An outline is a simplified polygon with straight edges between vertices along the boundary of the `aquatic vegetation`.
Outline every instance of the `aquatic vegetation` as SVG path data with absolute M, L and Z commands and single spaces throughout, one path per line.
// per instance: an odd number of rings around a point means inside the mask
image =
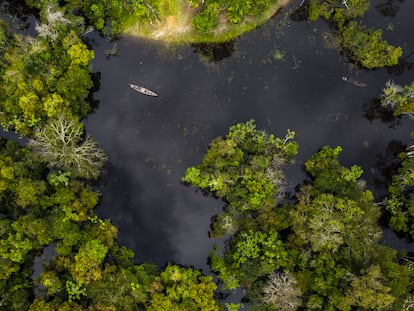
M 282 50 L 276 49 L 273 54 L 273 59 L 277 61 L 281 61 L 283 60 L 285 56 L 285 52 Z

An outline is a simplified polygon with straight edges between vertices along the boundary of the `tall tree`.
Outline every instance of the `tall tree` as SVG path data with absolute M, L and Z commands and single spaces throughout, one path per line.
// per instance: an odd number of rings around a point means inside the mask
M 46 162 L 51 168 L 61 169 L 73 173 L 74 176 L 88 178 L 96 178 L 100 175 L 100 170 L 104 162 L 107 158 L 104 152 L 98 146 L 94 139 L 88 136 L 84 138 L 84 131 L 82 123 L 74 117 L 68 116 L 61 115 L 51 120 L 44 127 L 37 127 L 34 133 L 34 138 L 29 140 L 29 147 L 36 151 L 42 161 Z

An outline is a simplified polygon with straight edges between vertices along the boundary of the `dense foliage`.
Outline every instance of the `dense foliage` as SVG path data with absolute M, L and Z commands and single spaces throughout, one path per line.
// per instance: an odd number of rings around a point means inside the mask
M 1 73 L 0 94 L 0 108 L 2 112 L 0 119 L 2 127 L 6 129 L 13 129 L 21 134 L 28 135 L 32 133 L 34 126 L 43 124 L 48 118 L 52 118 L 59 114 L 68 114 L 83 118 L 89 110 L 89 105 L 87 101 L 89 90 L 93 85 L 90 75 L 90 62 L 95 55 L 81 40 L 77 32 L 77 20 L 63 15 L 59 9 L 48 6 L 42 12 L 42 23 L 37 26 L 38 36 L 35 38 L 24 35 L 14 35 L 3 57 L 3 69 Z
M 223 213 L 217 215 L 213 224 L 213 237 L 225 234 L 229 237 L 224 249 L 216 248 L 210 258 L 212 267 L 223 284 L 223 289 L 246 288 L 249 301 L 260 310 L 391 310 L 401 310 L 410 298 L 413 271 L 411 265 L 400 262 L 396 251 L 380 244 L 381 230 L 378 224 L 380 209 L 374 202 L 374 195 L 368 190 L 364 189 L 363 182 L 358 182 L 363 170 L 357 166 L 343 167 L 337 159 L 342 148 L 325 147 L 306 162 L 305 167 L 310 179 L 298 190 L 296 202 L 290 203 L 275 200 L 275 188 L 269 193 L 274 199 L 253 207 L 247 203 L 241 209 L 233 203 L 232 188 L 243 187 L 244 171 L 260 176 L 262 182 L 268 180 L 264 172 L 273 165 L 262 156 L 267 148 L 259 148 L 269 136 L 254 127 L 254 122 L 250 122 L 231 127 L 225 139 L 219 138 L 213 140 L 200 165 L 188 169 L 183 180 L 223 198 L 226 203 Z M 273 148 L 271 154 L 274 161 L 281 163 L 296 152 L 296 144 L 290 140 L 290 148 L 284 149 Z M 237 202 L 250 202 L 257 194 L 247 191 L 238 191 Z M 229 188 L 215 187 L 210 180 L 226 174 L 225 183 Z M 262 166 L 248 166 L 250 170 L 244 169 L 251 158 L 260 156 Z M 259 187 L 257 191 L 267 193 L 267 187 Z M 286 143 L 288 139 L 274 139 Z M 223 147 L 232 145 L 232 149 Z
M 199 166 L 188 168 L 182 181 L 198 186 L 202 189 L 212 191 L 217 197 L 224 198 L 228 203 L 228 210 L 237 213 L 241 213 L 275 205 L 275 197 L 282 188 L 283 182 L 283 174 L 280 168 L 296 155 L 297 149 L 297 144 L 291 140 L 294 136 L 294 132 L 289 131 L 285 138 L 276 138 L 272 135 L 268 135 L 263 131 L 257 130 L 254 121 L 232 126 L 225 138 L 218 137 L 213 141 Z
M 291 213 L 293 233 L 288 239 L 292 247 L 302 250 L 303 255 L 299 263 L 300 269 L 297 273 L 298 282 L 304 296 L 304 305 L 310 310 L 316 309 L 331 310 L 350 310 L 355 307 L 364 310 L 400 310 L 408 297 L 410 280 L 412 273 L 410 266 L 398 263 L 395 251 L 379 244 L 381 231 L 377 223 L 380 213 L 378 206 L 374 204 L 372 193 L 357 182 L 363 170 L 355 165 L 349 169 L 340 165 L 337 158 L 341 149 L 325 147 L 311 158 L 304 166 L 311 177 L 311 183 L 301 187 L 297 203 Z
M 63 276 L 65 281 L 58 280 L 57 275 L 54 285 L 75 280 L 80 283 L 95 277 L 88 272 L 99 273 L 99 267 L 115 237 L 117 230 L 107 221 L 95 224 L 89 221 L 95 217 L 93 210 L 98 201 L 98 194 L 82 183 L 67 176 L 57 179 L 61 172 L 48 172 L 31 151 L 20 147 L 15 143 L 1 141 L 0 153 L 1 189 L 1 250 L 1 270 L 3 306 L 10 310 L 23 310 L 27 308 L 33 287 L 30 276 L 33 272 L 33 260 L 42 253 L 43 248 L 54 243 L 56 253 L 63 258 L 67 258 L 67 265 L 73 265 L 72 275 Z M 88 249 L 93 245 L 98 251 L 96 259 L 90 253 L 81 260 L 82 249 Z M 77 259 L 83 261 L 77 269 L 75 265 Z M 22 276 L 26 276 L 24 283 L 13 285 L 16 281 L 23 282 Z
M 176 265 L 169 264 L 151 286 L 152 286 L 152 294 L 151 301 L 147 309 L 149 311 L 160 311 L 169 310 L 174 311 L 189 310 L 212 311 L 218 311 L 219 307 L 213 296 L 213 291 L 217 288 L 211 276 L 203 276 L 199 271 L 183 268 Z
M 365 68 L 370 69 L 396 65 L 398 63 L 398 59 L 402 56 L 402 52 L 401 48 L 396 48 L 390 45 L 384 40 L 382 38 L 382 31 L 378 29 L 378 30 L 369 29 L 361 25 L 354 21 L 350 21 L 347 25 L 343 27 L 341 34 L 342 46 L 348 54 L 349 58 L 359 63 Z
M 90 75 L 93 52 L 82 42 L 81 35 L 85 28 L 81 17 L 74 15 L 75 11 L 62 9 L 55 1 L 30 2 L 40 10 L 40 22 L 36 27 L 37 37 L 8 34 L 6 23 L 0 22 L 0 52 L 3 56 L 0 69 L 1 89 L 0 101 L 1 123 L 4 129 L 11 129 L 22 135 L 28 135 L 31 149 L 19 147 L 17 143 L 0 140 L 0 310 L 132 310 L 218 310 L 218 305 L 212 297 L 216 287 L 210 276 L 203 276 L 200 271 L 175 265 L 169 265 L 163 270 L 150 263 L 134 264 L 134 252 L 117 244 L 117 229 L 107 220 L 101 219 L 93 212 L 99 200 L 99 194 L 80 179 L 97 178 L 106 156 L 94 140 L 86 135 L 80 119 L 86 116 L 89 110 L 88 96 L 93 83 Z M 34 270 L 35 262 L 42 262 L 42 266 Z
M 39 157 L 52 168 L 61 169 L 77 177 L 92 178 L 97 178 L 105 160 L 106 156 L 103 151 L 97 145 L 93 138 L 87 137 L 83 137 L 84 132 L 83 125 L 76 118 L 60 115 L 48 121 L 43 127 L 36 127 L 33 138 L 29 140 L 28 146 L 35 150 Z
M 40 1 L 32 0 L 26 0 L 26 3 L 30 6 L 39 9 L 43 9 L 46 4 L 53 7 L 58 6 L 63 7 L 68 13 L 75 14 L 81 13 L 82 17 L 86 19 L 86 24 L 93 27 L 108 36 L 114 36 L 118 35 L 129 25 L 137 20 L 147 20 L 149 12 L 152 6 L 156 7 L 157 1 L 131 0 L 92 0 L 88 1 L 70 0 L 66 0 L 61 3 L 53 0 Z
M 2 127 L 29 137 L 29 148 L 0 139 L 0 310 L 98 310 L 135 310 L 236 311 L 240 303 L 221 304 L 215 299 L 217 287 L 212 278 L 194 269 L 170 263 L 161 269 L 150 263 L 135 264 L 133 252 L 117 243 L 118 229 L 108 220 L 99 218 L 95 212 L 100 195 L 85 179 L 98 178 L 106 156 L 93 139 L 85 135 L 81 120 L 90 110 L 88 99 L 93 84 L 90 73 L 94 54 L 81 39 L 90 24 L 105 34 L 116 35 L 133 19 L 158 19 L 157 11 L 169 11 L 164 2 L 135 0 L 40 1 L 26 0 L 27 4 L 38 9 L 40 19 L 36 27 L 37 37 L 9 33 L 6 22 L 0 21 L 0 120 Z M 231 126 L 226 136 L 214 139 L 199 165 L 188 168 L 182 180 L 225 201 L 224 211 L 214 217 L 210 233 L 212 237 L 228 238 L 223 247 L 212 250 L 209 260 L 223 290 L 245 289 L 250 305 L 258 310 L 411 310 L 413 303 L 413 266 L 410 258 L 380 244 L 381 232 L 378 222 L 381 211 L 371 191 L 365 189 L 360 166 L 343 167 L 338 160 L 341 148 L 324 147 L 304 164 L 309 177 L 291 199 L 285 197 L 287 183 L 282 169 L 292 162 L 298 150 L 292 130 L 282 139 L 258 129 L 252 120 Z M 352 21 L 366 11 L 369 2 L 361 0 L 333 1 L 309 0 L 309 19 L 321 16 L 336 23 L 344 48 L 352 59 L 369 69 L 396 64 L 401 52 L 382 41 L 380 32 L 367 29 Z M 384 204 L 389 214 L 391 228 L 414 238 L 413 153 L 411 145 L 401 157 L 402 166 L 394 177 Z M 199 10 L 193 22 L 200 31 L 207 31 L 215 27 L 221 14 L 234 24 L 248 18 L 256 18 L 275 1 L 188 1 L 191 5 Z M 384 90 L 382 104 L 400 114 L 413 114 L 413 86 L 399 86 L 389 82 Z
M 389 196 L 386 200 L 386 207 L 390 214 L 390 227 L 397 232 L 408 233 L 412 239 L 414 236 L 414 198 L 412 190 L 414 185 L 414 158 L 411 156 L 407 157 L 404 153 L 401 165 L 398 171 L 393 177 L 392 183 L 389 188 Z
M 388 189 L 389 194 L 384 203 L 389 215 L 389 224 L 391 229 L 401 234 L 408 234 L 414 240 L 414 198 L 413 194 L 414 178 L 414 145 L 410 145 L 407 150 L 399 155 L 400 159 L 400 166 L 397 172 L 393 175 L 391 184 Z M 390 80 L 386 83 L 381 95 L 380 100 L 382 107 L 391 110 L 396 115 L 408 114 L 411 118 L 414 112 L 414 82 L 408 85 L 402 86 Z
M 15 143 L 1 141 L 0 150 L 0 198 L 1 202 L 0 217 L 0 293 L 1 301 L 0 310 L 63 310 L 67 308 L 75 310 L 145 310 L 218 310 L 218 305 L 212 297 L 216 286 L 210 276 L 203 276 L 199 271 L 175 265 L 169 265 L 162 271 L 152 264 L 146 263 L 134 265 L 133 252 L 117 244 L 117 229 L 107 220 L 102 220 L 95 214 L 94 209 L 98 202 L 99 194 L 69 174 L 47 170 L 30 149 L 20 147 Z M 53 249 L 53 256 L 44 262 L 40 274 L 32 280 L 33 270 L 34 261 L 39 259 L 46 248 Z
M 273 4 L 278 0 L 248 0 L 244 1 L 232 0 L 186 0 L 192 7 L 197 9 L 197 13 L 193 19 L 193 23 L 196 29 L 202 32 L 212 31 L 218 24 L 220 15 L 226 18 L 231 23 L 236 24 L 247 18 L 258 18 Z

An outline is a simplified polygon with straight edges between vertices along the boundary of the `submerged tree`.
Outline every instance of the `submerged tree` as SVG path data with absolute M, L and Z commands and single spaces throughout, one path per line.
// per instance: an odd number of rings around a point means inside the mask
M 389 194 L 384 203 L 389 215 L 389 225 L 391 229 L 399 233 L 408 234 L 411 239 L 414 239 L 414 196 L 413 192 L 414 180 L 414 144 L 413 143 L 403 152 L 399 154 L 400 165 L 397 172 L 393 175 L 391 184 L 388 188 Z M 387 81 L 380 98 L 383 107 L 392 111 L 396 115 L 402 115 L 407 114 L 412 118 L 414 111 L 414 82 L 408 85 L 402 86 L 391 80 Z M 414 133 L 411 133 L 411 140 L 414 140 Z
M 196 186 L 224 200 L 226 204 L 224 211 L 215 217 L 212 226 L 211 237 L 231 236 L 222 251 L 217 247 L 210 257 L 212 268 L 223 283 L 223 289 L 234 289 L 241 287 L 249 289 L 261 287 L 261 280 L 274 271 L 281 268 L 293 268 L 293 263 L 277 229 L 287 224 L 281 224 L 283 217 L 276 217 L 287 213 L 285 209 L 278 210 L 276 206 L 281 200 L 285 191 L 284 166 L 291 162 L 298 149 L 297 143 L 293 140 L 295 132 L 289 131 L 285 138 L 278 138 L 261 130 L 256 129 L 254 120 L 244 123 L 240 123 L 230 127 L 228 134 L 224 137 L 219 137 L 213 140 L 199 165 L 188 168 L 182 181 Z
M 285 138 L 277 138 L 273 135 L 269 135 L 264 131 L 256 129 L 256 123 L 252 120 L 245 123 L 240 123 L 231 127 L 225 138 L 218 137 L 212 141 L 200 165 L 188 168 L 182 180 L 188 183 L 210 192 L 228 203 L 228 210 L 235 213 L 242 213 L 256 210 L 267 206 L 274 207 L 279 191 L 284 191 L 284 175 L 282 169 L 284 165 L 289 163 L 297 152 L 298 146 L 293 140 L 295 133 L 289 130 Z
M 340 30 L 340 34 L 342 45 L 349 58 L 360 64 L 367 69 L 386 67 L 392 66 L 398 64 L 398 60 L 402 55 L 402 49 L 388 44 L 385 40 L 382 39 L 382 31 L 379 29 L 375 30 L 359 25 L 356 21 L 351 21 Z
M 404 233 L 408 233 L 412 240 L 414 237 L 414 195 L 412 190 L 414 185 L 414 157 L 410 156 L 407 156 L 407 153 L 402 153 L 402 162 L 398 171 L 392 178 L 392 182 L 389 188 L 389 195 L 386 199 L 386 208 L 390 214 L 390 227 L 397 232 Z
M 382 106 L 393 111 L 395 115 L 409 114 L 410 115 L 414 114 L 414 82 L 408 85 L 402 86 L 398 84 L 394 83 L 394 81 L 391 80 L 387 81 L 380 98 Z
M 335 26 L 340 44 L 349 59 L 362 66 L 368 69 L 378 68 L 396 65 L 402 54 L 402 49 L 391 45 L 382 39 L 382 30 L 369 28 L 357 22 L 357 18 L 363 16 L 369 7 L 369 0 L 308 0 L 308 16 L 309 20 L 316 20 L 321 17 L 329 21 Z
M 98 178 L 101 167 L 107 158 L 103 150 L 99 148 L 95 140 L 88 136 L 84 139 L 84 131 L 82 123 L 73 117 L 60 115 L 58 117 L 49 121 L 45 126 L 36 128 L 34 134 L 34 138 L 29 140 L 29 145 L 39 156 L 43 160 L 52 168 L 61 169 L 72 172 L 75 176 L 87 178 Z

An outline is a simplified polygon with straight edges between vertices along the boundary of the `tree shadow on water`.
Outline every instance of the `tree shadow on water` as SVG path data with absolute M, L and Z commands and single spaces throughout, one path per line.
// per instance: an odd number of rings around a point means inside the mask
M 302 2 L 301 5 L 296 6 L 291 12 L 289 15 L 289 18 L 293 21 L 299 22 L 300 21 L 307 21 L 308 17 L 307 3 L 306 2 Z
M 218 62 L 222 60 L 227 57 L 230 57 L 234 51 L 235 40 L 231 40 L 226 42 L 213 44 L 211 43 L 206 43 L 192 44 L 193 49 L 194 47 L 194 52 L 198 54 L 201 58 L 208 62 Z
M 375 189 L 375 193 L 378 201 L 379 198 L 381 201 L 388 192 L 387 189 L 391 184 L 393 175 L 395 175 L 401 163 L 401 159 L 399 157 L 399 153 L 406 151 L 406 145 L 398 140 L 391 140 L 388 144 L 384 152 L 375 155 L 375 161 L 372 167 L 373 181 L 373 185 Z
M 29 28 L 30 24 L 29 17 L 36 15 L 36 10 L 29 8 L 26 4 L 24 0 L 10 0 L 8 1 L 0 1 L 0 17 L 4 19 L 8 22 L 10 27 L 14 28 L 16 30 L 25 30 Z
M 90 109 L 87 114 L 91 114 L 95 112 L 99 107 L 99 105 L 100 101 L 95 98 L 94 97 L 95 93 L 96 95 L 100 89 L 101 81 L 101 72 L 94 72 L 90 74 L 93 84 L 92 88 L 89 90 L 89 94 L 87 98 L 87 100 L 89 104 Z
M 375 120 L 379 120 L 384 123 L 387 124 L 390 128 L 394 129 L 401 124 L 401 116 L 395 116 L 392 110 L 382 107 L 379 98 L 372 98 L 368 103 L 364 104 L 363 109 L 363 114 L 364 118 L 371 122 Z
M 177 221 L 166 209 L 170 208 L 165 202 L 173 202 L 172 194 L 165 191 L 159 193 L 157 188 L 152 185 L 161 184 L 161 180 L 156 179 L 156 175 L 152 175 L 152 180 L 147 179 L 146 183 L 141 180 L 137 182 L 134 178 L 131 178 L 131 173 L 119 168 L 109 163 L 106 166 L 103 173 L 100 189 L 103 195 L 100 204 L 97 209 L 97 213 L 103 218 L 109 218 L 114 225 L 119 228 L 119 243 L 128 247 L 134 251 L 135 255 L 135 259 L 138 263 L 146 261 L 154 262 L 160 266 L 164 265 L 169 259 L 174 257 L 175 251 L 168 229 L 172 227 L 178 226 Z M 143 170 L 142 174 L 149 174 Z
M 405 52 L 406 48 L 404 46 L 404 57 L 399 60 L 398 64 L 392 67 L 388 68 L 388 72 L 391 74 L 397 75 L 397 76 L 402 74 L 407 71 L 409 71 L 414 68 L 414 60 L 410 61 L 409 60 L 414 54 L 414 49 L 412 52 L 406 53 Z
M 395 17 L 397 14 L 399 10 L 401 5 L 405 0 L 387 0 L 385 1 L 375 6 L 375 7 L 383 16 L 390 17 Z

